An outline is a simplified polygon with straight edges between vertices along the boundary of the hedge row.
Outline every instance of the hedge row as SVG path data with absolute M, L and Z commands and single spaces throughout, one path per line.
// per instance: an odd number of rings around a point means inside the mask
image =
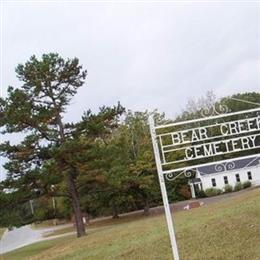
M 251 185 L 252 185 L 250 181 L 245 181 L 247 182 L 239 183 L 241 182 L 237 183 L 233 188 L 233 186 L 228 184 L 226 186 L 225 184 L 224 190 L 219 189 L 214 187 L 206 189 L 204 192 L 206 197 L 210 197 L 218 195 L 222 193 L 227 193 L 235 191 L 237 191 L 251 187 Z

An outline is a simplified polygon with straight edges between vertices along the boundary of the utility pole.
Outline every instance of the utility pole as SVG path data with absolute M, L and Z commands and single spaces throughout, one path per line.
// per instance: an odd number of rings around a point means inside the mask
M 29 201 L 31 210 L 31 214 L 34 215 L 34 209 L 33 204 L 33 200 L 31 200 Z
M 52 196 L 52 202 L 54 213 L 54 217 L 53 224 L 56 225 L 57 225 L 56 214 L 56 201 L 54 196 Z M 55 187 L 54 185 L 51 185 L 51 190 L 54 191 Z

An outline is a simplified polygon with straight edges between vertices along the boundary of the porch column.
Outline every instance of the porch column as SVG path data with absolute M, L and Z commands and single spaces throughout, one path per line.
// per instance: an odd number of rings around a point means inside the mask
M 192 198 L 196 198 L 194 187 L 193 183 L 190 183 L 190 186 Z

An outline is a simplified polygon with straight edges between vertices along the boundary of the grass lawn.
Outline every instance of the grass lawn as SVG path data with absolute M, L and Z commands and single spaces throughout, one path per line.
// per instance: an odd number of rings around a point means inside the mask
M 31 228 L 38 229 L 51 227 L 58 226 L 54 224 L 54 220 L 47 220 L 43 221 L 39 223 L 34 223 L 30 226 L 33 227 Z M 61 224 L 66 224 L 66 221 L 61 221 L 57 220 L 59 226 Z
M 181 260 L 206 260 L 210 259 L 229 260 L 241 259 L 250 260 L 260 259 L 260 188 L 249 192 L 243 193 L 236 197 L 228 198 L 224 201 L 200 208 L 179 212 L 175 214 L 175 225 Z M 115 221 L 108 222 L 103 226 L 99 228 L 92 228 L 88 236 L 78 239 L 73 236 L 69 236 L 49 241 L 37 243 L 11 252 L 4 255 L 2 259 L 7 260 L 16 260 L 33 259 L 50 260 L 55 259 L 66 260 L 71 259 L 75 260 L 80 259 L 100 260 L 107 259 L 141 259 L 160 259 L 164 260 L 171 259 L 171 251 L 164 216 L 155 216 L 151 217 L 143 217 L 118 220 L 118 224 L 113 224 Z
M 45 234 L 44 233 L 44 237 L 50 237 L 58 235 L 61 235 L 66 233 L 75 232 L 75 227 L 71 226 L 72 227 L 68 227 L 64 228 L 49 232 Z

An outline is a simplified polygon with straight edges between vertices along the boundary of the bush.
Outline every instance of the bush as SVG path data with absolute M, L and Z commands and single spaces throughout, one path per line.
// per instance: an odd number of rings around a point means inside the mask
M 243 187 L 241 183 L 239 182 L 237 183 L 236 184 L 234 188 L 234 191 L 240 191 Z
M 202 190 L 196 192 L 196 197 L 199 198 L 203 198 L 207 197 L 204 191 Z
M 252 185 L 250 181 L 247 181 L 242 184 L 244 190 L 245 189 L 251 187 Z
M 222 193 L 222 191 L 220 189 L 216 188 L 209 188 L 204 191 L 207 197 L 210 197 L 218 195 Z
M 233 190 L 233 189 L 232 185 L 228 184 L 226 184 L 224 188 L 224 192 L 227 193 L 234 191 Z

